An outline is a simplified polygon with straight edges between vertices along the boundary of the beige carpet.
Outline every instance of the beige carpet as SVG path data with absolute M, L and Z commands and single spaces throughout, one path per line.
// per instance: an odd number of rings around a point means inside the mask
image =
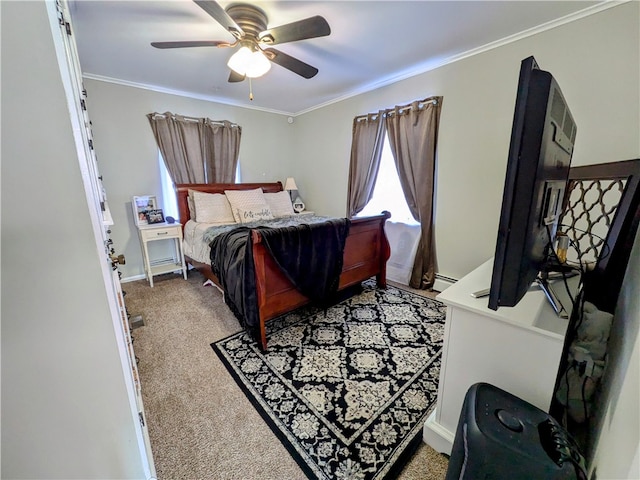
M 158 478 L 162 480 L 185 479 L 243 479 L 304 480 L 306 476 L 247 399 L 209 345 L 239 330 L 239 323 L 223 302 L 221 294 L 213 287 L 202 287 L 202 277 L 196 272 L 190 272 L 188 280 L 173 274 L 155 277 L 153 289 L 143 280 L 123 284 L 127 309 L 132 316 L 142 314 L 146 326 L 133 330 L 134 345 L 142 384 L 145 411 Z M 447 459 L 423 443 L 398 478 L 405 480 L 438 480 L 446 477 Z

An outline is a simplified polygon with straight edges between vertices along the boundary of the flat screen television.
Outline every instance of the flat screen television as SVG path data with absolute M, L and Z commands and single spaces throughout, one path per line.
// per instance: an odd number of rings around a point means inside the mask
M 576 134 L 576 126 L 560 88 L 551 73 L 540 69 L 533 57 L 527 57 L 521 63 L 502 202 L 489 296 L 488 307 L 496 311 L 500 306 L 515 306 L 522 298 L 541 272 L 548 268 L 561 210 Z

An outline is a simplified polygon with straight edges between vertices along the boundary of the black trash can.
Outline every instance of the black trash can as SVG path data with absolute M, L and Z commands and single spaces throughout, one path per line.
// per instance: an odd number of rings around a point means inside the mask
M 561 425 L 548 414 L 519 398 L 494 386 L 484 383 L 478 383 L 471 386 L 466 394 L 458 425 L 447 472 L 446 480 L 479 480 L 483 479 L 506 480 L 553 480 L 586 479 L 585 461 L 575 442 Z

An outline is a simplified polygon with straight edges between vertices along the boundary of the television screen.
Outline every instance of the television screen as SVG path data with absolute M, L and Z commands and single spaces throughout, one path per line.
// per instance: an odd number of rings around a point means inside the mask
M 494 261 L 488 307 L 494 310 L 501 306 L 515 306 L 526 293 L 549 259 L 561 209 L 576 135 L 576 126 L 558 84 L 550 73 L 539 68 L 533 56 L 522 60 L 517 92 Z

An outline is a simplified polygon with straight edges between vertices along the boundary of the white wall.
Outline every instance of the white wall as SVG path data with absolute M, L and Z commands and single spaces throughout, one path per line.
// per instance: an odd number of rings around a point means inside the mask
M 97 478 L 143 478 L 132 415 L 129 405 L 101 264 L 86 197 L 45 5 L 43 1 L 19 2 L 1 1 L 0 6 L 1 17 L 2 99 L 2 173 L 1 184 L 2 226 L 1 344 L 2 412 L 2 478 L 82 479 Z

